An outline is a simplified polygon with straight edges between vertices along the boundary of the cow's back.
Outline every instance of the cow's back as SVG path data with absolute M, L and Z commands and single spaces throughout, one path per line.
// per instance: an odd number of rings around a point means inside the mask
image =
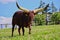
M 16 12 L 15 12 L 14 16 L 13 14 L 12 24 L 14 24 L 22 26 L 28 26 L 29 25 L 30 17 L 22 11 L 18 11 Z

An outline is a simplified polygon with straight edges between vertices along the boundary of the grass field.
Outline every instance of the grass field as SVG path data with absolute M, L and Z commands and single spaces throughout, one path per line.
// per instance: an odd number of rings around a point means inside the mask
M 25 28 L 25 34 L 26 35 L 22 36 L 22 31 L 20 37 L 18 34 L 17 28 L 14 32 L 14 36 L 12 38 L 11 35 L 11 29 L 0 29 L 0 40 L 60 40 L 60 25 L 46 25 L 48 26 L 45 25 L 43 26 L 35 26 L 33 27 L 32 25 L 32 31 L 30 35 L 29 36 L 28 31 L 29 33 L 28 28 Z

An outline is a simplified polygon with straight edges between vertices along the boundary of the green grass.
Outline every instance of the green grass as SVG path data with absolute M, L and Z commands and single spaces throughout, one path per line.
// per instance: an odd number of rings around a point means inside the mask
M 46 25 L 48 26 L 45 25 L 43 26 L 35 26 L 33 27 L 32 25 L 32 30 L 30 35 L 29 36 L 28 31 L 29 33 L 28 28 L 25 28 L 25 35 L 23 37 L 22 33 L 22 29 L 21 31 L 21 35 L 19 37 L 17 29 L 14 31 L 14 35 L 15 36 L 11 37 L 11 29 L 0 29 L 0 40 L 60 40 L 60 25 Z

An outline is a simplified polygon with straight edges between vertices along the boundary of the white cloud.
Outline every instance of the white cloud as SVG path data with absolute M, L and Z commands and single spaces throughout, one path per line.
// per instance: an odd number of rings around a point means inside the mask
M 6 17 L 0 16 L 0 24 L 11 24 L 12 20 L 12 18 L 8 18 Z
M 0 0 L 1 3 L 5 4 L 11 2 L 15 2 L 17 0 Z

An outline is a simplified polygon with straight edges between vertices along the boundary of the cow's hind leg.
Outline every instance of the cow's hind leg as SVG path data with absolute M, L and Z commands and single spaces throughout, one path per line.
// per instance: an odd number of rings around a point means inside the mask
M 12 25 L 12 37 L 13 35 L 15 25 Z
M 18 31 L 19 35 L 21 35 L 20 31 L 21 27 L 19 25 Z
M 24 27 L 22 27 L 22 30 L 24 36 Z

